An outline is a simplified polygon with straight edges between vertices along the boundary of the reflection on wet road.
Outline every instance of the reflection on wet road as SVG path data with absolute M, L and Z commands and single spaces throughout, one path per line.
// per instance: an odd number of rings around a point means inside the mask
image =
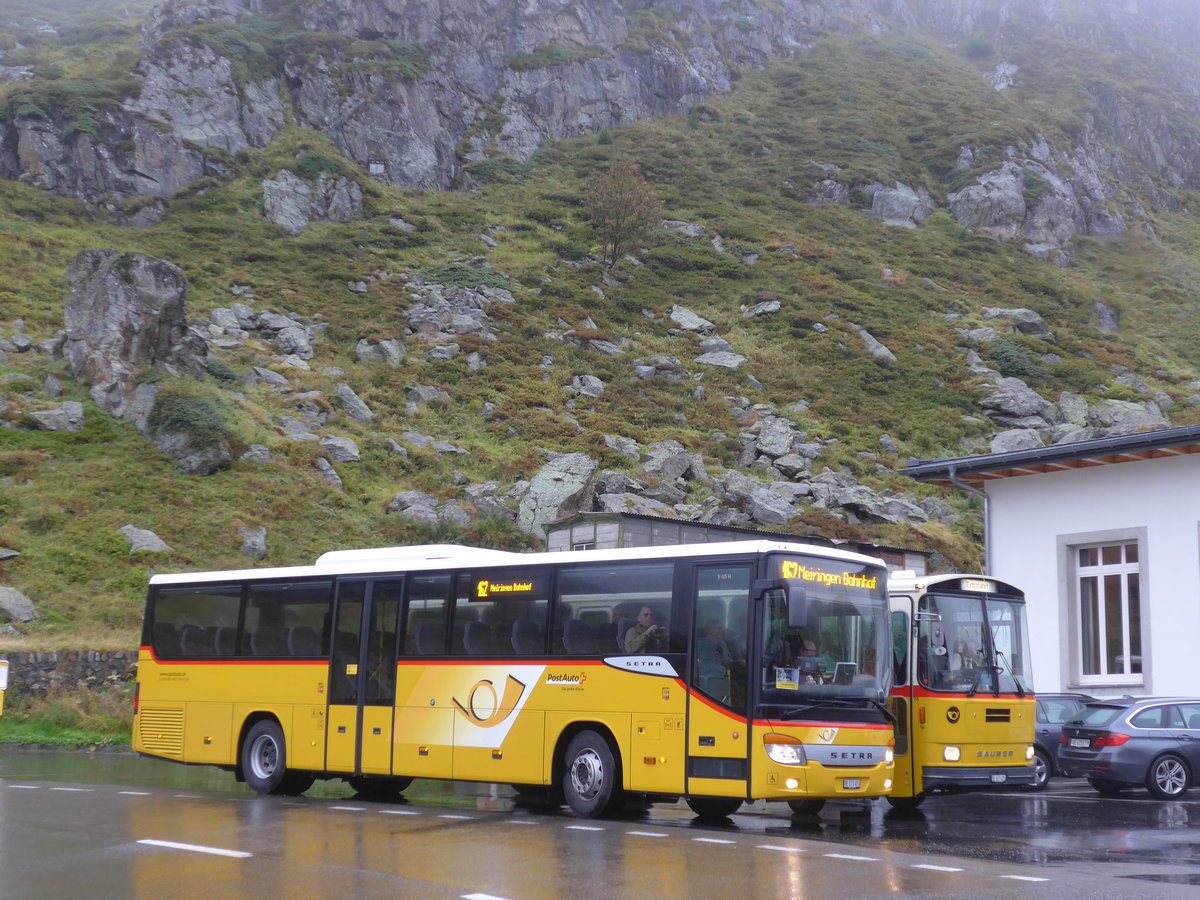
M 756 804 L 721 825 L 701 825 L 680 805 L 658 804 L 613 821 L 584 821 L 557 809 L 517 806 L 508 787 L 417 781 L 403 803 L 364 803 L 339 782 L 321 783 L 303 798 L 259 798 L 234 783 L 230 774 L 119 755 L 0 752 L 0 895 L 7 900 L 64 896 L 219 898 L 277 893 L 288 897 L 433 897 L 518 900 L 567 897 L 890 897 L 910 895 L 960 897 L 1053 896 L 1175 896 L 1200 880 L 1200 800 L 1164 803 L 1132 791 L 1125 799 L 1103 800 L 1082 783 L 1058 781 L 1044 794 L 993 794 L 930 798 L 917 815 L 897 816 L 884 803 L 856 806 L 831 803 L 819 817 L 793 820 L 784 804 Z

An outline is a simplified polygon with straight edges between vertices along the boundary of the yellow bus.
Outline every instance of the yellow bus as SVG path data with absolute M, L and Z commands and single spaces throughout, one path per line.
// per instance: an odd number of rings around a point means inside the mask
M 896 728 L 896 780 L 888 802 L 899 808 L 916 808 L 930 791 L 1033 787 L 1035 710 L 1024 594 L 1018 588 L 989 577 L 958 574 L 918 576 L 911 572 L 891 572 L 889 582 L 893 636 L 894 678 L 890 700 Z
M 787 542 L 751 541 L 632 549 L 520 554 L 447 545 L 328 552 L 312 566 L 152 576 L 139 660 L 134 749 L 145 755 L 227 768 L 258 793 L 301 793 L 319 778 L 345 778 L 361 795 L 395 796 L 416 778 L 499 782 L 564 800 L 576 814 L 590 818 L 615 810 L 627 794 L 653 799 L 685 797 L 699 816 L 723 816 L 754 799 L 793 800 L 802 809 L 825 798 L 878 797 L 891 788 L 893 730 L 886 704 L 891 675 L 885 565 L 880 560 L 854 553 Z M 807 637 L 825 642 L 831 659 L 800 652 Z

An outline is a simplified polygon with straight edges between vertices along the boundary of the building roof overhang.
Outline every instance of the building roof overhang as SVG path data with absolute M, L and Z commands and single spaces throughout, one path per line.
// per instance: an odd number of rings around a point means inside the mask
M 1200 426 L 1185 426 L 1175 428 L 1075 442 L 1044 447 L 947 459 L 910 459 L 901 473 L 923 482 L 947 486 L 981 488 L 989 481 L 1022 475 L 1039 474 L 1200 453 Z

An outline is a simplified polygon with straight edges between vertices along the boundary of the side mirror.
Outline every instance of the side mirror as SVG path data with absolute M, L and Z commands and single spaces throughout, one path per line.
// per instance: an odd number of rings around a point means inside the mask
M 788 579 L 768 579 L 755 582 L 755 596 L 761 598 L 773 592 L 783 593 L 783 602 L 787 607 L 789 627 L 800 628 L 807 626 L 807 592 L 804 586 Z

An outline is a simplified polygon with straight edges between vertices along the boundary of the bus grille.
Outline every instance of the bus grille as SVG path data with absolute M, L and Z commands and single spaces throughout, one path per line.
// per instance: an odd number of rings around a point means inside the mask
M 985 722 L 1007 723 L 1011 721 L 1011 711 L 1007 708 L 985 708 Z
M 181 757 L 183 752 L 184 710 L 180 708 L 143 708 L 139 712 L 139 733 L 143 749 L 148 752 L 169 756 Z

